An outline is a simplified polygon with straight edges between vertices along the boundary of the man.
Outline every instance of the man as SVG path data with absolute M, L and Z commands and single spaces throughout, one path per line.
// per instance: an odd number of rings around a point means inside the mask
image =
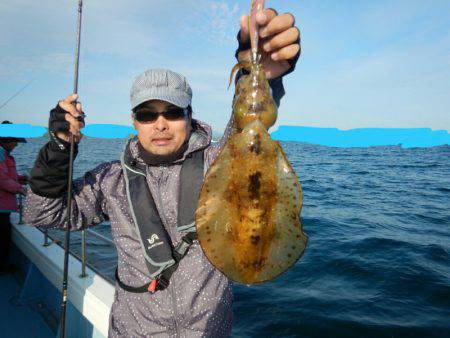
M 228 137 L 231 127 L 231 122 L 219 144 L 211 145 L 211 130 L 209 126 L 192 118 L 191 89 L 184 77 L 171 71 L 158 69 L 147 71 L 136 78 L 131 90 L 132 120 L 138 135 L 127 143 L 121 160 L 103 164 L 74 182 L 72 225 L 74 229 L 85 228 L 109 220 L 118 255 L 117 279 L 115 300 L 111 310 L 109 337 L 153 337 L 157 336 L 192 337 L 225 337 L 231 333 L 232 305 L 232 291 L 230 281 L 208 262 L 195 238 L 193 219 L 195 204 L 203 175 Z M 25 208 L 25 222 L 37 226 L 62 227 L 65 216 L 69 132 L 79 141 L 84 123 L 79 119 L 83 115 L 81 104 L 75 102 L 78 95 L 72 95 L 60 102 L 50 115 L 50 128 L 51 141 L 41 149 L 33 170 Z M 299 33 L 290 14 L 278 15 L 272 8 L 258 14 L 265 51 L 263 57 L 266 72 L 271 81 L 274 97 L 278 102 L 283 94 L 281 76 L 293 70 L 299 51 Z M 241 59 L 250 57 L 246 17 L 242 17 L 237 56 Z
M 14 271 L 14 267 L 9 264 L 9 256 L 11 236 L 11 232 L 10 213 L 18 211 L 18 206 L 16 194 L 25 195 L 26 190 L 21 184 L 26 184 L 28 177 L 22 175 L 18 175 L 14 157 L 10 154 L 19 143 L 26 143 L 25 138 L 5 137 L 0 137 L 0 274 L 9 273 Z M 2 124 L 12 124 L 8 121 L 3 121 Z

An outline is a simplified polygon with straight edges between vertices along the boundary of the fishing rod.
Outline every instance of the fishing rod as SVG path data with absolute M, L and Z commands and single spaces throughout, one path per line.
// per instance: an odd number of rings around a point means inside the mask
M 61 310 L 60 333 L 61 338 L 65 338 L 65 332 L 66 312 L 68 293 L 67 289 L 68 283 L 69 254 L 70 244 L 70 232 L 72 221 L 72 191 L 73 169 L 74 156 L 75 142 L 74 135 L 70 133 L 70 146 L 69 169 L 68 181 L 67 202 L 67 227 L 65 233 L 65 242 L 64 265 L 63 273 L 62 294 Z M 75 55 L 74 78 L 74 93 L 78 93 L 78 78 L 79 62 L 80 48 L 81 30 L 82 8 L 82 0 L 79 0 L 78 5 L 77 33 Z
M 13 99 L 17 96 L 30 85 L 33 81 L 32 79 L 30 82 L 29 82 L 24 86 L 16 92 L 3 103 L 0 106 L 0 110 L 5 106 Z

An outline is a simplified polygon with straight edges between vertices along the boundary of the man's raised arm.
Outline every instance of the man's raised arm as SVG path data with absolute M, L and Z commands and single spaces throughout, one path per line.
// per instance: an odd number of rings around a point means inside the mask
M 255 15 L 259 26 L 261 62 L 265 70 L 265 74 L 272 91 L 272 97 L 278 107 L 285 92 L 282 78 L 293 71 L 299 58 L 301 50 L 300 43 L 300 31 L 295 25 L 295 18 L 291 13 L 278 14 L 273 8 L 268 8 Z M 238 46 L 235 56 L 239 62 L 245 61 L 249 61 L 251 53 L 250 46 L 250 40 L 247 16 L 243 15 L 240 21 L 240 30 L 237 36 Z M 223 135 L 217 144 L 210 148 L 208 156 L 212 162 L 226 142 L 232 132 L 233 124 L 233 116 L 231 116 Z M 237 74 L 236 81 L 245 74 L 245 70 L 241 69 Z
M 29 183 L 30 187 L 25 201 L 24 214 L 24 222 L 32 226 L 53 227 L 64 227 L 66 223 L 66 216 L 68 174 L 70 145 L 68 141 L 69 133 L 73 134 L 77 142 L 82 138 L 81 129 L 85 123 L 78 117 L 83 115 L 80 103 L 73 105 L 78 96 L 72 95 L 60 102 L 50 113 L 49 126 L 50 141 L 40 150 L 31 173 Z M 73 182 L 72 223 L 74 230 L 100 223 L 107 219 L 106 206 L 101 189 L 101 183 L 107 169 L 108 164 L 104 164 L 85 174 L 83 178 L 78 179 Z M 75 149 L 75 157 L 78 147 L 76 142 Z

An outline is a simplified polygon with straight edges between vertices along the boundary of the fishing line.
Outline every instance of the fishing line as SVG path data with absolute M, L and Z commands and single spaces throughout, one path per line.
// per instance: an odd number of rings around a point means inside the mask
M 0 106 L 0 110 L 5 106 L 12 100 L 28 87 L 34 80 L 32 80 L 29 82 L 15 93 L 2 104 Z

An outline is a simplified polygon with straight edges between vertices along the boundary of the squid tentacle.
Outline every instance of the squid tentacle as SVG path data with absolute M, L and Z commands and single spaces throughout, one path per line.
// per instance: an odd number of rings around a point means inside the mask
M 248 23 L 250 38 L 252 54 L 252 61 L 256 63 L 256 57 L 258 52 L 259 34 L 259 27 L 256 20 L 256 14 L 264 9 L 264 0 L 252 0 L 249 18 L 248 19 Z

